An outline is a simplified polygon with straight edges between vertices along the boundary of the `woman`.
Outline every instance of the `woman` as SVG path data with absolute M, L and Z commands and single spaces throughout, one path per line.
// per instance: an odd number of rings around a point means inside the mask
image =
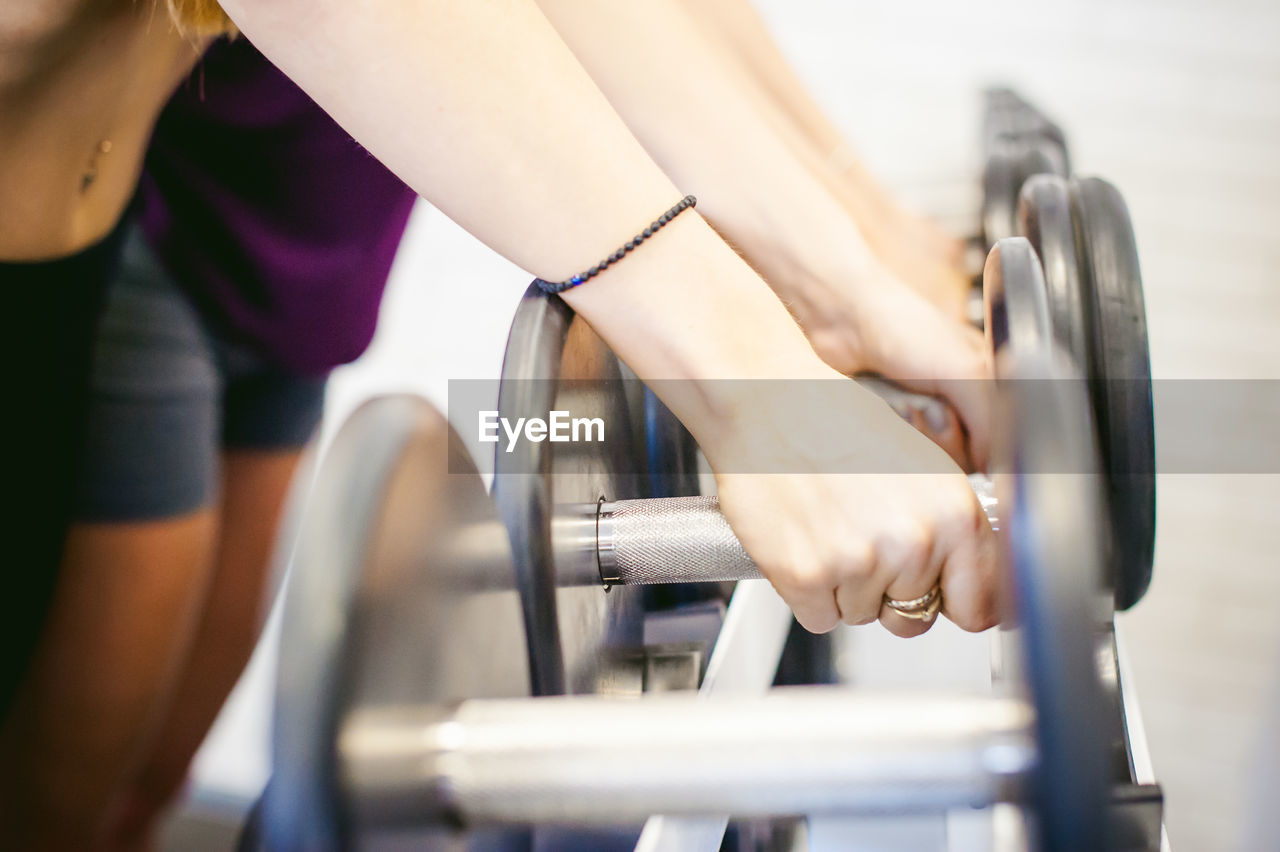
M 617 248 L 688 189 L 784 297 L 829 361 L 846 371 L 872 369 L 928 389 L 951 391 L 981 455 L 985 432 L 980 403 L 943 382 L 982 376 L 981 347 L 886 270 L 823 181 L 807 179 L 756 101 L 732 83 L 716 91 L 761 175 L 791 174 L 784 191 L 727 203 L 746 174 L 678 120 L 663 123 L 629 61 L 593 61 L 571 33 L 591 20 L 554 14 L 560 33 L 532 2 L 387 4 L 377 12 L 338 0 L 246 0 L 223 4 L 248 37 L 410 186 L 498 251 L 548 281 L 567 280 Z M 145 845 L 155 817 L 252 645 L 252 617 L 271 533 L 316 391 L 297 364 L 286 363 L 291 312 L 229 310 L 241 292 L 183 282 L 189 297 L 133 300 L 160 307 L 141 321 L 147 332 L 181 330 L 166 363 L 194 358 L 200 394 L 248 375 L 262 380 L 289 411 L 239 442 L 200 426 L 201 459 L 221 453 L 221 474 L 184 477 L 163 468 L 152 479 L 205 484 L 120 519 L 81 516 L 69 529 L 45 631 L 1 733 L 0 832 L 22 848 Z M 991 535 L 959 469 L 870 395 L 825 364 L 768 286 L 695 211 L 685 211 L 620 262 L 563 296 L 644 379 L 685 379 L 665 402 L 688 425 L 717 472 L 722 508 L 758 564 L 811 631 L 879 619 L 902 636 L 929 628 L 885 602 L 918 598 L 940 583 L 948 617 L 970 630 L 993 623 Z M 0 128 L 5 144 L 0 191 L 15 201 L 0 212 L 0 259 L 25 262 L 23 294 L 69 281 L 61 262 L 97 252 L 125 263 L 109 291 L 86 285 L 75 313 L 64 300 L 45 309 L 46 328 L 108 299 L 103 338 L 111 338 L 112 306 L 136 279 L 162 281 L 161 259 L 179 270 L 192 245 L 146 216 L 149 190 L 139 200 L 152 245 L 127 210 L 138 183 L 148 137 L 168 94 L 206 47 L 200 28 L 227 24 L 210 4 L 176 4 L 180 32 L 144 3 L 46 0 L 29 9 L 0 11 Z M 741 391 L 743 378 L 840 382 L 821 413 L 858 441 L 822 442 L 796 437 L 770 399 Z M 156 370 L 139 365 L 138 347 L 99 345 L 127 370 L 94 369 L 127 388 L 142 383 L 154 403 Z M 171 168 L 166 186 L 163 121 L 151 178 L 169 198 L 217 170 Z M 837 476 L 873 457 L 880 469 L 925 472 L 918 476 Z M 716 64 L 688 54 L 689 82 L 723 79 Z M 122 453 L 95 447 L 91 436 L 83 477 Z M 683 12 L 656 6 L 658 22 L 687 33 Z M 612 105 L 564 43 L 575 43 Z M 208 203 L 233 175 L 225 174 L 199 199 Z M 93 505 L 78 486 L 68 505 Z M 63 395 L 75 410 L 79 393 L 69 384 Z M 55 450 L 62 439 L 31 434 Z M 393 215 L 377 231 L 395 231 Z M 78 349 L 64 360 L 84 364 Z

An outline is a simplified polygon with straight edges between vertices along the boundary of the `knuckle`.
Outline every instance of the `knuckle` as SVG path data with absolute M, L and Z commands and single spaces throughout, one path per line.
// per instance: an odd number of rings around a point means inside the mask
M 861 626 L 875 622 L 880 617 L 881 605 L 879 600 L 872 601 L 848 600 L 843 593 L 846 589 L 842 589 L 838 596 L 842 601 L 840 605 L 842 621 L 846 624 L 853 626 Z
M 803 565 L 791 563 L 774 570 L 772 577 L 776 584 L 795 591 L 799 594 L 808 595 L 826 592 L 835 587 L 834 579 L 825 565 L 815 562 Z
M 915 572 L 919 570 L 929 561 L 933 548 L 933 535 L 927 524 L 920 522 L 905 522 L 897 525 L 887 533 L 880 543 L 881 556 L 887 563 L 900 570 Z
M 967 490 L 967 485 L 965 492 L 954 492 L 939 509 L 936 521 L 939 533 L 952 541 L 960 541 L 970 538 L 978 532 L 985 520 L 981 507 L 973 493 Z

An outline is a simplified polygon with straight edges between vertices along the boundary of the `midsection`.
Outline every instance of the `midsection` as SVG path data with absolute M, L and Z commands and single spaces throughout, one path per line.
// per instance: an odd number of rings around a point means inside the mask
M 43 260 L 67 255 L 98 241 L 112 229 L 134 193 L 146 148 L 155 120 L 172 90 L 195 63 L 207 42 L 177 33 L 161 0 L 5 0 L 0 11 L 0 260 Z

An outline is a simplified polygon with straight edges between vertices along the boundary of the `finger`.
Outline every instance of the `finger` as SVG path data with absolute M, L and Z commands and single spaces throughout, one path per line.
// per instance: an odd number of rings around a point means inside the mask
M 974 533 L 962 540 L 950 551 L 942 568 L 940 580 L 943 596 L 943 615 L 966 631 L 979 632 L 999 624 L 1000 579 L 995 536 L 985 522 L 979 524 Z
M 960 327 L 956 338 L 958 345 L 953 347 L 955 369 L 946 376 L 924 372 L 915 375 L 905 374 L 894 376 L 905 386 L 924 393 L 942 397 L 958 412 L 967 436 L 968 453 L 974 469 L 985 469 L 989 459 L 991 407 L 989 381 L 990 369 L 984 341 L 974 328 Z
M 884 598 L 899 601 L 913 601 L 929 595 L 937 584 L 942 560 L 942 556 L 930 532 L 922 523 L 904 523 L 881 542 L 877 550 L 882 569 L 893 578 L 886 588 L 878 610 L 878 616 L 884 626 L 894 634 L 903 637 L 917 636 L 928 630 L 936 619 L 937 606 L 931 607 L 933 615 L 926 618 L 901 612 L 884 602 Z
M 888 580 L 878 569 L 874 551 L 868 546 L 844 555 L 837 569 L 838 586 L 834 593 L 842 621 L 846 624 L 855 625 L 869 624 L 878 618 L 881 603 Z
M 828 632 L 838 626 L 841 620 L 832 584 L 828 582 L 825 586 L 797 584 L 783 585 L 774 582 L 774 587 L 793 612 L 798 623 L 811 633 L 820 634 Z
M 990 383 L 980 378 L 939 382 L 939 391 L 959 413 L 966 432 L 970 470 L 984 470 L 988 467 L 990 451 L 991 417 Z
M 928 631 L 936 623 L 938 610 L 934 609 L 919 617 L 912 617 L 901 613 L 883 603 L 879 616 L 880 622 L 888 631 L 901 638 L 912 638 Z

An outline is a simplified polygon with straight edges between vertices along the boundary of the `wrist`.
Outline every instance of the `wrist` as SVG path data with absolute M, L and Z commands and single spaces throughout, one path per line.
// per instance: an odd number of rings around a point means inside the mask
M 566 291 L 562 297 L 583 316 L 620 357 L 643 378 L 703 445 L 716 444 L 725 424 L 742 422 L 754 407 L 742 390 L 758 381 L 839 377 L 816 354 L 798 325 L 761 278 L 714 233 L 692 209 L 671 222 L 656 235 L 586 285 Z
M 828 324 L 848 328 L 861 297 L 883 279 L 884 271 L 852 220 L 828 193 L 779 190 L 772 199 L 757 187 L 746 197 L 717 206 L 714 202 L 704 204 L 706 217 L 736 247 L 794 313 L 807 333 Z M 792 203 L 777 203 L 782 198 Z

